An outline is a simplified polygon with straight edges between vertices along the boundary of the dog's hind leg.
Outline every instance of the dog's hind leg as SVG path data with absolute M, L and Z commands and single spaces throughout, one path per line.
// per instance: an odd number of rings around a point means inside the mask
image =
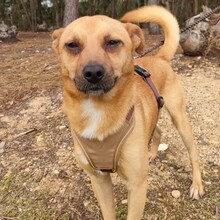
M 114 203 L 113 194 L 113 190 L 112 183 L 111 179 L 110 174 L 102 173 L 94 175 L 90 175 L 93 190 L 98 201 L 100 205 L 102 213 L 104 220 L 116 220 Z
M 190 189 L 190 197 L 197 199 L 204 194 L 202 183 L 200 170 L 199 163 L 199 158 L 198 153 L 196 147 L 193 142 L 193 136 L 191 126 L 189 122 L 189 120 L 186 113 L 184 97 L 184 93 L 182 87 L 179 82 L 178 80 L 173 88 L 169 88 L 169 93 L 168 93 L 164 95 L 166 108 L 168 111 L 171 117 L 173 122 L 179 133 L 188 151 L 192 165 L 193 177 L 192 181 L 192 185 Z
M 150 150 L 148 154 L 149 162 L 152 162 L 155 158 L 157 154 L 159 145 L 160 144 L 161 136 L 161 131 L 159 127 L 157 125 L 153 133 L 152 140 L 152 144 L 150 148 Z

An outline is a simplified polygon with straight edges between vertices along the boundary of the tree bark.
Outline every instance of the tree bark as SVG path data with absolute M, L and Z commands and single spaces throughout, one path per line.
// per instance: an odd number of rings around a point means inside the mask
M 26 15 L 28 22 L 30 26 L 30 28 L 33 32 L 34 31 L 33 28 L 31 17 L 30 13 L 28 13 L 28 11 L 26 7 L 25 8 L 25 4 L 23 0 L 20 0 L 20 2 Z
M 63 25 L 65 26 L 67 25 L 74 20 L 78 18 L 79 10 L 79 1 L 77 0 L 65 0 L 64 3 L 65 3 L 64 12 L 64 16 Z
M 161 33 L 159 26 L 160 25 L 158 25 L 154 23 L 150 23 L 149 26 L 149 33 L 153 35 L 156 35 Z M 158 0 L 148 0 L 148 5 L 158 5 L 159 1 L 158 3 Z
M 117 1 L 113 0 L 111 2 L 111 17 L 114 18 L 115 18 L 115 8 L 116 2 Z
M 0 3 L 0 20 L 3 21 L 4 21 L 5 17 L 5 0 L 1 0 L 3 1 Z
M 194 15 L 197 15 L 198 13 L 198 0 L 194 0 Z
M 31 0 L 30 3 L 30 7 L 31 11 L 30 9 L 31 15 L 31 24 L 32 22 L 31 28 L 33 32 L 36 30 L 37 22 L 36 7 L 36 1 L 35 0 Z
M 58 29 L 61 25 L 62 27 L 62 22 L 63 24 L 62 19 L 63 21 L 62 16 L 62 5 L 60 1 L 58 0 L 54 0 L 52 1 L 54 6 L 55 21 L 55 25 Z

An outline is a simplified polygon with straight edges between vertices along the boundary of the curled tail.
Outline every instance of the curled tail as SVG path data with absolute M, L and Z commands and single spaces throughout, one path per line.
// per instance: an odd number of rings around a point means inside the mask
M 124 15 L 120 20 L 124 22 L 132 22 L 136 23 L 149 22 L 154 22 L 160 25 L 164 31 L 165 39 L 163 46 L 160 49 L 156 55 L 168 61 L 170 61 L 174 55 L 176 51 L 179 44 L 179 28 L 178 23 L 176 19 L 169 11 L 162 7 L 158 6 L 145 6 L 143 7 L 129 12 Z

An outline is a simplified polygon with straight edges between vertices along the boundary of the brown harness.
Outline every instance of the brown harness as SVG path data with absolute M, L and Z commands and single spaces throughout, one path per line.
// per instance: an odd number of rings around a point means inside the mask
M 151 76 L 149 72 L 145 69 L 142 67 L 138 65 L 135 65 L 135 72 L 138 73 L 149 86 L 153 92 L 156 98 L 158 106 L 158 109 L 162 108 L 164 104 L 164 101 L 162 96 L 160 96 L 153 82 L 150 77 Z
M 134 105 L 129 111 L 127 115 L 124 123 L 120 129 L 115 133 L 107 137 L 102 141 L 95 139 L 88 139 L 81 136 L 74 132 L 74 136 L 78 142 L 86 157 L 90 164 L 95 170 L 99 170 L 105 172 L 109 172 L 113 173 L 117 171 L 117 164 L 118 158 L 120 151 L 122 145 L 128 136 L 132 131 L 134 127 L 135 122 L 134 113 Z M 149 86 L 153 92 L 156 98 L 158 106 L 158 110 L 163 107 L 164 102 L 162 97 L 159 94 L 150 77 L 150 74 L 143 68 L 137 65 L 136 64 L 135 70 L 146 82 Z
M 76 138 L 79 143 L 81 148 L 90 164 L 94 169 L 99 170 L 105 172 L 112 172 L 112 173 L 116 172 L 117 168 L 117 163 L 118 157 L 120 150 L 120 148 L 128 136 L 131 132 L 133 130 L 135 121 L 134 120 L 134 107 L 132 107 L 128 113 L 126 117 L 125 121 L 121 128 L 115 133 L 107 137 L 102 141 L 100 141 L 96 139 L 87 139 L 80 136 L 75 132 L 74 133 L 75 138 Z

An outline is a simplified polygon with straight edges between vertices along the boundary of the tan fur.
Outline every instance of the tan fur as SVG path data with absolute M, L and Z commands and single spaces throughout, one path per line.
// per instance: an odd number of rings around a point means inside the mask
M 73 22 L 66 27 L 53 33 L 53 48 L 60 58 L 61 62 L 61 74 L 63 82 L 64 96 L 64 108 L 72 129 L 80 135 L 89 134 L 91 138 L 102 140 L 109 135 L 114 133 L 121 127 L 130 108 L 134 106 L 135 125 L 134 129 L 127 139 L 122 147 L 118 162 L 118 173 L 125 180 L 128 190 L 128 220 L 137 220 L 142 218 L 146 197 L 148 161 L 148 142 L 157 123 L 158 115 L 157 103 L 151 90 L 141 78 L 134 73 L 134 62 L 148 69 L 159 92 L 165 98 L 165 105 L 189 152 L 193 168 L 193 181 L 190 193 L 191 198 L 198 199 L 203 193 L 198 157 L 194 144 L 190 125 L 185 110 L 184 93 L 179 78 L 173 71 L 169 63 L 177 48 L 179 39 L 179 29 L 175 18 L 163 8 L 155 6 L 148 6 L 128 13 L 120 20 L 133 22 L 154 21 L 160 24 L 165 34 L 165 43 L 156 55 L 133 60 L 133 52 L 142 53 L 144 49 L 144 39 L 142 31 L 138 26 L 129 23 L 125 24 L 105 16 L 82 17 Z M 76 159 L 90 177 L 95 194 L 99 202 L 105 220 L 115 220 L 113 192 L 110 174 L 96 171 L 90 166 L 76 140 L 74 141 Z M 93 95 L 79 90 L 84 87 L 83 69 L 89 64 L 100 64 L 105 70 L 106 86 L 113 86 L 108 92 Z M 149 155 L 150 159 L 154 159 L 160 140 L 160 129 L 156 128 L 153 138 L 153 148 Z M 119 40 L 120 44 L 109 46 L 111 40 Z M 74 43 L 74 52 L 65 44 Z M 88 105 L 92 109 L 85 109 Z

